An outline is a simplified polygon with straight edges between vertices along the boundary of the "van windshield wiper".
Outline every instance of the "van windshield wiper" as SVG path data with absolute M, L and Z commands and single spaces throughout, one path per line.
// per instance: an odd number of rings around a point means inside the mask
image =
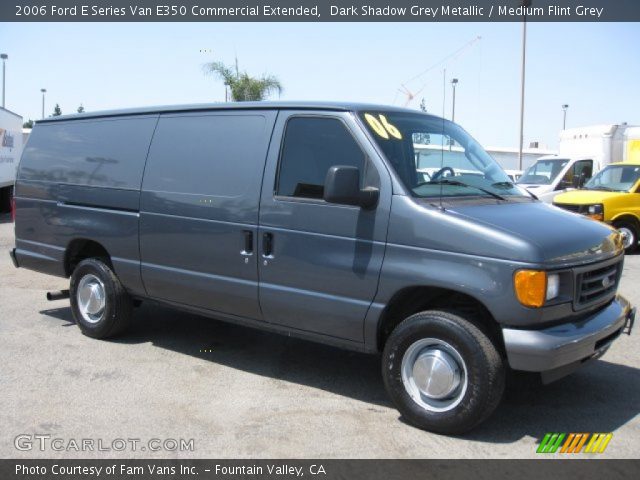
M 458 186 L 476 189 L 493 197 L 500 200 L 506 200 L 504 197 L 496 193 L 478 186 L 473 185 L 462 182 L 457 180 L 442 179 L 422 183 L 417 186 L 424 184 L 435 185 L 447 185 Z
M 590 189 L 594 190 L 611 191 L 616 191 L 616 190 L 609 187 L 603 186 L 597 186 L 595 187 L 590 187 Z
M 517 185 L 512 182 L 507 181 L 503 181 L 501 182 L 497 182 L 492 184 L 491 186 L 501 188 L 515 188 Z M 527 189 L 526 188 L 522 188 L 526 193 L 534 199 L 539 201 L 539 198 L 534 194 Z

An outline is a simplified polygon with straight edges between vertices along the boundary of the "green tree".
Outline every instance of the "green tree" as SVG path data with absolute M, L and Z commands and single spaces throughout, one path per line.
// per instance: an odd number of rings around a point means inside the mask
M 77 113 L 84 113 L 85 111 L 83 104 L 79 104 L 81 105 L 77 108 Z
M 33 128 L 34 122 L 33 120 L 29 119 L 28 121 L 23 123 L 23 128 L 29 128 L 29 129 Z
M 204 69 L 205 73 L 214 75 L 223 81 L 225 85 L 229 87 L 232 101 L 260 101 L 264 99 L 274 92 L 281 93 L 283 88 L 279 80 L 275 77 L 271 75 L 264 75 L 260 77 L 252 77 L 245 71 L 240 73 L 236 65 L 235 69 L 229 67 L 220 62 L 212 62 L 204 65 Z
M 62 115 L 62 111 L 59 105 L 59 104 L 56 103 L 52 116 L 58 116 Z

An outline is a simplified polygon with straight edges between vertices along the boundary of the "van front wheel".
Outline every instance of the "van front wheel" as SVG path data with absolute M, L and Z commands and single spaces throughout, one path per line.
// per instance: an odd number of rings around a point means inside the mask
M 115 336 L 123 332 L 129 326 L 132 308 L 132 300 L 115 274 L 107 264 L 100 259 L 91 258 L 81 261 L 73 271 L 70 283 L 70 301 L 74 318 L 82 333 L 93 338 L 103 339 Z
M 614 223 L 614 225 L 622 235 L 624 247 L 627 254 L 634 252 L 636 250 L 638 243 L 638 227 L 633 223 L 629 221 L 623 220 Z
M 486 419 L 495 409 L 501 400 L 505 383 L 505 369 L 503 360 L 493 343 L 477 326 L 455 313 L 443 311 L 426 311 L 412 315 L 398 325 L 391 334 L 385 346 L 382 367 L 385 386 L 396 407 L 408 422 L 425 430 L 447 434 L 460 434 L 468 431 Z

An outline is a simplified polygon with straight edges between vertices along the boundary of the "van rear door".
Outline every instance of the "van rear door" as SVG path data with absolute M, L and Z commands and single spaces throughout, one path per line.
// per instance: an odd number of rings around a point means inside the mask
M 148 295 L 162 300 L 255 319 L 261 319 L 258 297 L 258 286 L 256 246 L 259 194 L 268 146 L 276 115 L 275 111 L 236 110 L 190 113 L 164 114 L 160 117 L 150 149 L 144 176 L 141 200 L 140 241 L 142 276 Z
M 388 174 L 371 145 L 351 114 L 346 112 L 282 112 L 278 116 L 265 171 L 260 209 L 259 250 L 260 303 L 265 320 L 280 325 L 357 342 L 363 342 L 363 322 L 376 293 L 384 252 L 391 197 L 391 182 Z M 367 210 L 358 207 L 325 203 L 323 199 L 323 186 L 328 169 L 335 165 L 357 166 L 360 171 L 362 185 L 380 188 L 380 197 L 376 208 Z

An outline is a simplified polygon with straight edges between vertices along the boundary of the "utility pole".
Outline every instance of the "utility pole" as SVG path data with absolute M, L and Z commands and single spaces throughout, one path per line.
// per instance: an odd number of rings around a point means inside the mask
M 2 66 L 2 107 L 5 108 L 5 100 L 6 78 L 6 60 L 8 59 L 8 55 L 4 53 L 3 52 L 0 56 L 2 60 L 3 65 Z
M 44 88 L 41 89 L 42 95 L 42 117 L 40 118 L 44 119 L 45 117 L 45 94 L 47 90 Z
M 452 116 L 451 121 L 455 123 L 455 115 L 456 95 L 456 87 L 458 83 L 458 79 L 454 77 L 451 81 L 453 93 L 452 91 Z
M 567 111 L 569 107 L 569 105 L 568 104 L 564 104 L 562 105 L 563 113 L 563 130 L 567 129 L 566 128 L 566 125 Z
M 524 132 L 524 114 L 525 92 L 526 57 L 526 45 L 527 21 L 526 8 L 531 7 L 531 0 L 522 0 L 522 5 L 525 9 L 523 15 L 522 33 L 521 76 L 521 91 L 520 114 L 519 148 L 518 157 L 519 170 L 522 170 L 523 166 L 523 154 Z

